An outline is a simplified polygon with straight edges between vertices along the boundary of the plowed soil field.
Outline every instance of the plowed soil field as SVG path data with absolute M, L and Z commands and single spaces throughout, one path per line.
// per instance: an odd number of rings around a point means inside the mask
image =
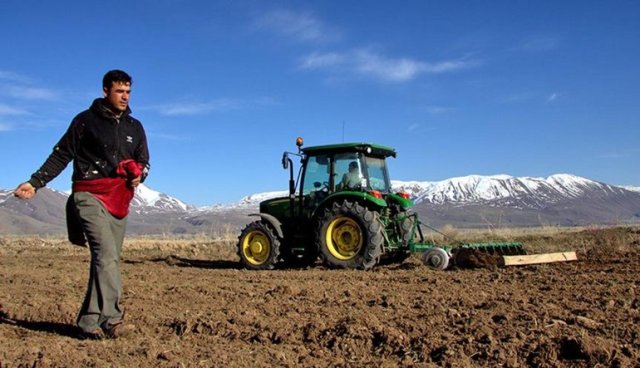
M 127 239 L 121 265 L 125 284 L 124 304 L 128 321 L 136 324 L 138 330 L 128 338 L 113 340 L 79 340 L 74 324 L 88 278 L 89 258 L 88 249 L 76 247 L 63 240 L 0 237 L 0 367 L 301 367 L 415 367 L 432 366 L 463 367 L 627 367 L 640 366 L 640 231 L 637 227 L 577 230 L 523 238 L 530 252 L 554 250 L 576 250 L 579 261 L 526 266 L 458 268 L 445 271 L 429 270 L 414 255 L 401 264 L 378 266 L 371 271 L 332 270 L 319 266 L 300 270 L 248 271 L 239 268 L 232 241 L 183 241 Z

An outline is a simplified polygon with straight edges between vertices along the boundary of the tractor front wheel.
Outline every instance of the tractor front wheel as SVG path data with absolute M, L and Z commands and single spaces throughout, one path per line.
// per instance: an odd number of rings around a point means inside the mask
M 279 252 L 280 242 L 278 238 L 274 233 L 270 226 L 260 221 L 256 221 L 247 225 L 243 230 L 238 238 L 237 251 L 242 264 L 247 268 L 257 270 L 273 269 L 279 258 Z
M 364 269 L 369 269 L 377 263 L 380 257 L 384 241 L 382 224 L 379 219 L 379 214 L 364 207 L 358 203 L 345 200 L 341 203 L 335 203 L 329 208 L 325 209 L 323 214 L 319 221 L 316 235 L 317 243 L 323 263 L 331 268 Z

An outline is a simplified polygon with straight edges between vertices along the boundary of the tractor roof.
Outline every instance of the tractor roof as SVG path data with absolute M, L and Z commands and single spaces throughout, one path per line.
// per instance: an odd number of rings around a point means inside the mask
M 388 157 L 391 156 L 396 158 L 396 151 L 390 147 L 368 143 L 344 143 L 338 144 L 306 147 L 301 149 L 304 154 L 309 155 L 314 155 L 338 153 L 357 152 L 361 152 L 368 155 Z

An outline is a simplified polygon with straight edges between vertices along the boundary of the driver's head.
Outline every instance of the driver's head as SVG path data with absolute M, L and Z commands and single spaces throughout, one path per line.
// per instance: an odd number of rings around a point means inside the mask
M 352 171 L 357 170 L 358 166 L 356 161 L 352 161 L 351 163 L 350 161 L 349 167 L 349 171 Z

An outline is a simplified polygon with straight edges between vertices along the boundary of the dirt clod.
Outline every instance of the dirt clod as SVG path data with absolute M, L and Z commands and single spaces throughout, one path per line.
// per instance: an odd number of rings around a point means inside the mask
M 469 268 L 473 269 L 478 268 L 494 268 L 498 266 L 503 258 L 499 255 L 486 253 L 476 249 L 468 248 L 463 248 L 455 252 L 455 265 L 460 268 Z

